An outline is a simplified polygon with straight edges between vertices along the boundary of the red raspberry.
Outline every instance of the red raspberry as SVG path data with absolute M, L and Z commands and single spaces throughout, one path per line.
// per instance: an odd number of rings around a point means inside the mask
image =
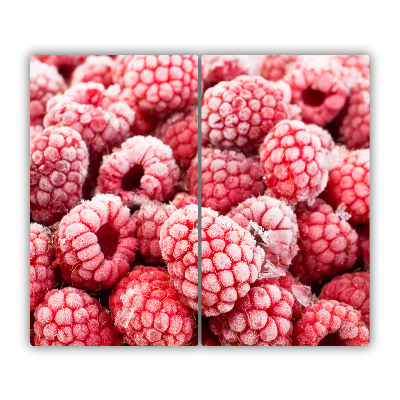
M 201 154 L 202 159 L 201 163 L 202 201 L 203 205 L 221 213 L 227 213 L 235 206 L 250 197 L 261 195 L 265 190 L 265 186 L 259 168 L 259 156 L 254 156 L 248 157 L 244 154 L 240 152 L 210 148 L 203 148 Z M 190 183 L 190 192 L 197 197 L 198 189 L 198 155 L 193 160 L 191 166 L 188 171 L 188 176 Z
M 161 229 L 160 236 L 160 245 L 162 256 L 167 265 L 168 271 L 173 285 L 180 295 L 179 297 L 183 304 L 187 305 L 197 312 L 198 308 L 198 209 L 197 205 L 189 205 L 181 209 L 176 210 L 164 223 Z
M 111 57 L 107 56 L 93 56 L 88 57 L 85 62 L 77 67 L 72 74 L 71 81 L 71 85 L 81 82 L 95 82 L 102 83 L 106 87 L 110 86 L 113 83 L 112 78 L 112 69 L 114 61 Z
M 293 258 L 296 254 L 298 250 L 297 242 L 298 234 L 297 220 L 295 215 L 291 208 L 284 203 L 277 199 L 266 196 L 259 196 L 250 198 L 241 203 L 226 215 L 231 218 L 243 228 L 248 229 L 250 221 L 267 231 L 264 244 L 260 245 L 264 250 L 265 254 L 265 260 L 269 261 L 276 267 L 286 272 Z
M 173 155 L 177 163 L 185 170 L 189 168 L 192 160 L 196 156 L 198 145 L 198 109 L 196 104 L 183 112 L 176 112 L 163 121 L 160 121 L 156 129 L 155 135 L 165 144 L 170 146 L 173 152 Z
M 291 121 L 285 120 L 278 123 L 266 137 L 260 149 L 260 168 L 265 177 L 267 188 L 267 194 L 284 200 L 290 204 L 295 204 L 299 201 L 311 200 L 318 196 L 322 191 L 326 184 L 328 174 L 326 166 L 326 158 L 319 137 L 309 132 L 305 124 L 299 121 Z
M 176 164 L 170 147 L 162 143 L 159 139 L 152 137 L 135 136 L 126 140 L 121 147 L 117 149 L 110 155 L 104 157 L 103 162 L 100 168 L 96 191 L 99 193 L 111 193 L 120 196 L 124 204 L 130 206 L 140 205 L 149 200 L 157 200 L 163 202 L 169 200 L 175 192 L 175 187 L 179 178 L 179 168 Z
M 365 225 L 363 225 L 358 229 L 359 241 L 360 251 L 362 256 L 362 260 L 363 260 L 366 266 L 367 270 L 369 270 L 370 266 L 370 239 L 369 224 Z
M 198 94 L 198 60 L 196 55 L 135 55 L 129 63 L 126 68 L 124 79 L 125 86 L 131 89 L 138 107 L 144 111 L 154 113 L 160 115 L 169 113 L 176 110 L 181 110 L 193 103 L 197 102 Z
M 172 204 L 178 209 L 183 208 L 187 205 L 192 204 L 198 204 L 198 201 L 197 196 L 191 195 L 189 193 L 183 192 L 178 192 L 173 198 L 170 202 Z
M 316 199 L 312 206 L 305 203 L 299 203 L 296 208 L 297 220 L 300 236 L 298 243 L 300 250 L 296 257 L 293 260 L 290 270 L 295 277 L 299 277 L 301 282 L 305 284 L 309 284 L 317 282 L 325 281 L 351 268 L 355 263 L 359 254 L 358 237 L 356 230 L 352 228 L 348 222 L 342 219 L 336 214 L 331 206 L 321 199 Z
M 370 302 L 369 298 L 370 282 L 370 274 L 366 272 L 356 272 L 352 273 L 349 273 L 336 277 L 323 286 L 319 299 L 336 300 L 347 304 L 351 306 L 355 309 L 361 312 L 363 322 L 369 327 L 370 321 Z
M 304 123 L 313 123 L 320 126 L 323 126 L 332 121 L 339 113 L 345 104 L 347 96 L 347 87 L 342 77 L 342 73 L 340 64 L 329 58 L 316 57 L 309 60 L 300 60 L 295 63 L 284 79 L 290 86 L 292 90 L 292 103 L 301 107 L 303 119 Z
M 288 70 L 299 57 L 296 55 L 264 55 L 261 66 L 260 75 L 264 78 L 271 81 L 277 81 L 283 78 L 286 74 Z
M 267 280 L 256 287 L 252 287 L 248 293 L 236 302 L 234 307 L 230 312 L 215 317 L 211 317 L 210 324 L 211 331 L 219 337 L 222 346 L 290 346 L 293 327 L 291 320 L 294 298 L 287 290 L 283 289 L 275 282 L 271 280 Z
M 365 324 L 361 319 L 361 313 L 349 305 L 333 300 L 318 300 L 315 304 L 308 307 L 304 310 L 301 317 L 294 326 L 293 337 L 293 345 L 300 346 L 329 346 L 333 345 L 358 346 L 366 346 L 369 342 L 369 331 Z
M 52 263 L 54 258 L 54 249 L 52 241 L 52 237 L 50 229 L 46 228 L 41 225 L 32 222 L 30 225 L 30 311 L 33 311 L 40 302 L 42 302 L 46 293 L 54 288 L 56 282 L 54 271 L 52 267 Z
M 64 281 L 79 287 L 84 287 L 90 290 L 96 290 L 100 288 L 110 288 L 122 277 L 127 275 L 134 260 L 138 245 L 137 240 L 132 236 L 136 230 L 135 222 L 130 219 L 130 210 L 123 205 L 120 198 L 109 194 L 96 196 L 90 201 L 84 201 L 69 212 L 61 221 L 55 235 L 54 240 L 57 246 L 56 251 L 56 262 L 60 267 Z
M 137 228 L 133 236 L 137 239 L 139 244 L 138 253 L 142 255 L 142 259 L 148 264 L 158 265 L 162 263 L 162 259 L 160 245 L 160 233 L 162 225 L 177 208 L 173 205 L 169 205 L 155 201 L 151 201 L 142 205 L 139 210 L 133 213 L 132 218 L 135 223 Z
M 49 225 L 58 221 L 72 208 L 76 206 L 82 197 L 82 187 L 88 170 L 88 150 L 79 133 L 68 127 L 50 127 L 38 133 L 31 139 L 30 160 L 30 208 L 33 220 L 39 223 Z
M 34 57 L 44 63 L 55 66 L 62 75 L 68 78 L 76 67 L 84 62 L 89 55 L 35 55 Z
M 36 60 L 30 62 L 30 125 L 43 125 L 43 118 L 46 112 L 46 105 L 49 99 L 58 94 L 61 94 L 66 88 L 65 82 L 62 76 L 58 73 L 56 68 Z
M 306 127 L 309 132 L 313 134 L 318 136 L 321 142 L 321 147 L 326 150 L 326 154 L 333 150 L 335 146 L 335 142 L 332 137 L 328 130 L 324 129 L 317 125 L 313 124 L 307 124 Z
M 345 75 L 354 75 L 354 70 L 359 74 L 365 78 L 369 78 L 370 69 L 369 56 L 365 55 L 338 55 L 333 58 L 337 61 L 343 66 L 345 71 Z
M 242 75 L 229 82 L 221 82 L 205 92 L 202 102 L 202 134 L 213 146 L 246 152 L 255 152 L 266 136 L 276 123 L 289 117 L 288 103 L 284 100 L 285 94 L 279 86 L 259 76 L 250 76 Z
M 202 223 L 201 227 L 202 241 L 201 245 L 202 263 L 202 313 L 206 316 L 214 316 L 228 312 L 233 308 L 237 299 L 246 295 L 250 289 L 250 284 L 254 282 L 258 277 L 264 257 L 264 251 L 257 246 L 255 240 L 248 231 L 241 227 L 231 219 L 225 216 L 221 216 L 212 209 L 202 208 Z
M 369 149 L 351 151 L 330 170 L 328 182 L 322 197 L 334 208 L 342 207 L 344 211 L 350 214 L 349 222 L 352 224 L 369 223 L 370 207 L 370 154 Z
M 64 96 L 70 97 L 70 100 L 80 104 L 84 104 L 91 105 L 95 107 L 103 107 L 103 102 L 105 95 L 105 88 L 103 84 L 98 82 L 79 82 L 71 86 L 64 92 Z M 117 101 L 114 97 L 110 101 L 107 97 L 107 106 Z M 120 91 L 119 89 L 117 93 L 116 98 Z
M 339 131 L 344 138 L 344 142 L 348 149 L 365 148 L 370 148 L 370 96 L 369 79 L 359 79 L 350 90 L 350 94 L 348 100 L 348 105 L 340 127 Z
M 111 314 L 117 328 L 122 334 L 125 342 L 133 346 L 185 346 L 192 337 L 195 324 L 195 319 L 192 311 L 180 303 L 177 291 L 171 286 L 169 273 L 162 267 L 152 267 L 136 266 L 128 276 L 119 281 L 110 299 Z
M 66 287 L 61 290 L 54 289 L 46 294 L 43 302 L 36 308 L 34 316 L 35 320 L 34 326 L 35 336 L 35 346 L 122 346 L 122 340 L 121 336 L 113 325 L 111 317 L 108 310 L 100 306 L 99 302 L 82 290 L 70 287 Z
M 111 69 L 112 75 L 112 79 L 113 83 L 118 84 L 119 84 L 121 88 L 125 86 L 124 81 L 124 77 L 126 69 L 130 61 L 133 59 L 134 55 L 118 55 L 115 60 L 113 65 Z

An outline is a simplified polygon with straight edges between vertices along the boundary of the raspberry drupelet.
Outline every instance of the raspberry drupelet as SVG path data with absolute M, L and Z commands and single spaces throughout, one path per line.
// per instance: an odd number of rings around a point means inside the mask
M 112 74 L 112 80 L 114 84 L 119 84 L 122 89 L 125 85 L 124 81 L 124 77 L 127 66 L 134 56 L 135 55 L 118 55 L 115 59 L 111 70 Z
M 354 76 L 355 72 L 365 78 L 369 78 L 370 70 L 369 55 L 338 55 L 334 57 L 336 61 L 338 61 L 342 66 L 344 70 L 344 74 L 347 76 Z
M 294 346 L 366 346 L 369 342 L 369 330 L 362 320 L 361 313 L 349 305 L 335 300 L 318 300 L 316 303 L 303 310 L 301 318 L 295 323 L 292 337 Z
M 163 143 L 159 139 L 152 137 L 135 136 L 126 140 L 119 148 L 115 149 L 113 153 L 103 158 L 103 162 L 99 170 L 96 193 L 109 193 L 120 196 L 124 204 L 130 206 L 139 206 L 149 200 L 157 200 L 161 202 L 167 201 L 175 194 L 175 188 L 179 179 L 180 171 L 173 157 L 171 148 Z
M 137 240 L 133 237 L 136 227 L 135 222 L 131 219 L 129 208 L 123 205 L 120 198 L 110 194 L 99 194 L 89 201 L 84 201 L 73 209 L 62 219 L 54 236 L 54 241 L 56 245 L 56 263 L 60 268 L 63 280 L 69 284 L 81 288 L 86 288 L 90 290 L 96 290 L 100 288 L 110 288 L 122 277 L 126 276 L 129 272 L 130 266 L 134 261 L 138 246 Z
M 198 204 L 198 201 L 197 196 L 184 192 L 178 192 L 173 198 L 170 202 L 172 204 L 178 209 L 183 208 L 187 205 L 192 204 Z
M 30 226 L 30 311 L 34 310 L 38 304 L 42 302 L 46 293 L 54 288 L 56 281 L 52 263 L 55 255 L 54 248 L 52 241 L 52 235 L 50 229 L 36 223 L 31 223 Z
M 346 221 L 340 218 L 335 212 L 333 208 L 322 199 L 316 199 L 312 205 L 308 205 L 304 202 L 298 204 L 296 208 L 297 220 L 299 231 L 299 251 L 289 268 L 294 277 L 298 277 L 302 283 L 307 285 L 319 282 L 324 282 L 339 274 L 344 272 L 353 266 L 357 260 L 359 254 L 358 235 L 355 229 Z
M 50 225 L 58 221 L 72 208 L 76 206 L 82 197 L 82 187 L 87 174 L 89 159 L 87 147 L 78 132 L 68 127 L 50 127 L 38 133 L 31 139 L 30 158 L 30 209 L 33 220 L 38 223 Z
M 370 153 L 369 148 L 351 151 L 336 163 L 336 164 L 329 172 L 329 176 L 327 185 L 321 197 L 322 197 L 335 209 L 341 207 L 346 213 L 350 214 L 349 223 L 356 225 L 368 223 L 370 218 Z
M 55 95 L 63 93 L 66 88 L 66 85 L 64 80 L 55 67 L 41 62 L 37 60 L 30 61 L 30 125 L 43 125 L 43 119 L 46 112 L 46 103 Z
M 294 55 L 264 55 L 261 65 L 260 75 L 264 78 L 271 81 L 277 81 L 281 79 L 285 76 L 289 69 L 298 58 L 298 56 Z
M 309 132 L 313 134 L 318 136 L 321 142 L 321 147 L 328 153 L 334 149 L 335 145 L 335 141 L 334 141 L 332 136 L 329 132 L 328 130 L 324 129 L 317 125 L 313 124 L 307 124 L 306 127 Z
M 312 200 L 320 194 L 326 185 L 328 174 L 326 163 L 326 153 L 322 148 L 320 138 L 308 130 L 305 124 L 300 121 L 294 121 L 284 120 L 275 125 L 264 141 L 260 149 L 260 169 L 264 176 L 267 187 L 267 195 L 284 200 L 289 204 L 295 204 L 300 201 Z
M 114 326 L 109 311 L 101 306 L 97 300 L 91 297 L 84 291 L 71 287 L 67 287 L 60 290 L 55 289 L 49 292 L 45 295 L 44 300 L 36 309 L 34 315 L 35 319 L 34 326 L 35 335 L 34 340 L 35 346 L 122 346 L 122 337 Z
M 323 286 L 319 299 L 336 300 L 347 304 L 360 311 L 364 322 L 369 328 L 370 322 L 370 274 L 367 272 L 355 272 L 341 275 L 334 278 L 329 282 Z
M 161 116 L 177 110 L 182 110 L 193 103 L 197 102 L 198 94 L 198 57 L 195 55 L 135 55 L 125 68 L 124 81 L 126 87 L 132 90 L 133 99 L 141 110 Z
M 286 273 L 292 260 L 298 250 L 297 242 L 298 236 L 298 229 L 296 216 L 292 209 L 280 200 L 266 196 L 259 196 L 250 198 L 241 203 L 230 211 L 227 216 L 239 224 L 243 228 L 248 229 L 250 221 L 267 231 L 265 240 L 260 247 L 262 247 L 265 253 L 265 260 L 269 261 L 277 268 Z
M 265 187 L 262 176 L 259 169 L 259 156 L 247 156 L 240 152 L 210 148 L 203 148 L 201 154 L 201 178 L 202 186 L 201 190 L 202 204 L 207 207 L 224 214 L 230 211 L 232 207 L 252 196 L 258 196 L 264 193 Z M 188 172 L 190 192 L 197 197 L 198 191 L 198 155 L 193 160 Z
M 256 152 L 265 137 L 277 122 L 289 118 L 290 112 L 285 98 L 286 94 L 280 86 L 259 76 L 252 76 L 242 75 L 229 82 L 221 82 L 205 91 L 202 102 L 202 120 L 201 129 L 203 137 L 214 146 L 220 148 L 252 153 Z
M 196 323 L 192 310 L 179 301 L 178 293 L 171 284 L 168 272 L 163 267 L 154 267 L 136 266 L 127 277 L 123 278 L 119 281 L 110 297 L 111 314 L 117 328 L 122 335 L 126 343 L 133 346 L 186 346 L 193 335 L 193 331 Z
M 249 292 L 243 297 L 237 300 L 233 309 L 227 313 L 220 315 L 211 317 L 210 324 L 211 331 L 218 337 L 222 346 L 290 346 L 293 327 L 291 319 L 294 299 L 291 293 L 280 287 L 274 280 L 266 280 L 262 281 L 257 281 L 257 286 L 251 288 Z

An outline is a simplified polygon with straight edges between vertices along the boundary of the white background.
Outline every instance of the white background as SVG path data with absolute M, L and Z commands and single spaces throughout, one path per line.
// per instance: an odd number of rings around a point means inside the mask
M 394 398 L 398 388 L 400 266 L 399 257 L 399 210 L 400 66 L 397 12 L 384 2 L 374 4 L 363 1 L 285 1 L 272 4 L 260 1 L 207 1 L 191 2 L 187 1 L 154 1 L 127 6 L 128 2 L 36 1 L 2 5 L 0 83 L 1 193 L 0 232 L 1 258 L 0 303 L 2 311 L 0 319 L 1 371 L 0 397 L 4 398 L 55 399 L 92 399 L 127 398 L 193 399 L 204 398 L 249 399 L 261 398 L 288 399 L 333 399 Z M 29 154 L 29 55 L 34 54 L 61 54 L 99 54 L 163 54 L 369 54 L 371 63 L 371 165 L 372 169 L 371 276 L 371 344 L 366 348 L 119 348 L 63 349 L 31 348 L 28 341 L 28 282 Z

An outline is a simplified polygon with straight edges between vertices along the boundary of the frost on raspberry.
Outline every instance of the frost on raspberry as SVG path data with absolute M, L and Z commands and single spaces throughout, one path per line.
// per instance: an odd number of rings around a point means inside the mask
M 30 211 L 34 221 L 43 224 L 50 225 L 58 221 L 72 208 L 76 206 L 82 197 L 82 187 L 87 174 L 89 158 L 87 147 L 78 132 L 68 127 L 49 127 L 31 137 L 30 160 Z
M 177 208 L 183 208 L 187 205 L 192 204 L 198 204 L 198 201 L 197 196 L 189 194 L 190 193 L 184 192 L 178 192 L 173 198 L 170 202 L 172 204 Z
M 96 191 L 99 193 L 109 193 L 120 196 L 124 204 L 130 206 L 139 206 L 149 200 L 157 200 L 161 202 L 169 200 L 175 194 L 175 187 L 178 182 L 180 171 L 173 157 L 171 148 L 163 143 L 158 139 L 154 137 L 135 136 L 126 140 L 122 146 L 109 155 L 104 157 L 103 162 L 100 168 Z
M 126 343 L 133 346 L 186 346 L 193 335 L 195 320 L 192 310 L 180 303 L 178 293 L 172 286 L 168 272 L 163 267 L 147 267 L 138 265 L 127 276 L 119 281 L 110 297 L 110 305 L 115 326 L 122 335 Z
M 294 121 L 284 120 L 275 125 L 264 141 L 260 149 L 260 169 L 264 176 L 267 187 L 266 194 L 283 200 L 290 204 L 295 204 L 300 201 L 313 200 L 322 192 L 326 185 L 328 174 L 326 164 L 326 153 L 323 151 L 319 137 L 308 130 L 305 124 L 299 121 Z
M 131 219 L 128 207 L 124 206 L 119 197 L 109 194 L 99 194 L 90 201 L 84 201 L 69 212 L 61 221 L 55 235 L 54 240 L 56 244 L 56 262 L 59 266 L 64 281 L 77 287 L 95 290 L 102 288 L 110 288 L 122 277 L 126 276 L 129 272 L 130 266 L 134 261 L 138 245 L 137 240 L 133 237 L 136 227 L 135 222 Z
M 260 75 L 264 78 L 271 81 L 277 81 L 283 78 L 293 64 L 299 57 L 295 55 L 264 55 L 263 59 L 261 64 Z
M 125 84 L 124 83 L 124 77 L 127 66 L 134 56 L 135 55 L 118 55 L 115 59 L 113 65 L 111 69 L 112 76 L 112 80 L 114 84 L 119 84 L 121 88 L 123 88 Z

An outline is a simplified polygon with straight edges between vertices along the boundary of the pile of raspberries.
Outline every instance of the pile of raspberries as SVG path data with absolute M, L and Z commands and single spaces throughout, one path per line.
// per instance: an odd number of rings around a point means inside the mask
M 30 339 L 33 346 L 198 346 L 308 346 L 366 346 L 369 342 L 369 285 L 370 281 L 369 208 L 369 57 L 361 55 L 313 56 L 287 55 L 240 56 L 216 55 L 199 57 L 191 55 L 37 55 L 30 58 Z

